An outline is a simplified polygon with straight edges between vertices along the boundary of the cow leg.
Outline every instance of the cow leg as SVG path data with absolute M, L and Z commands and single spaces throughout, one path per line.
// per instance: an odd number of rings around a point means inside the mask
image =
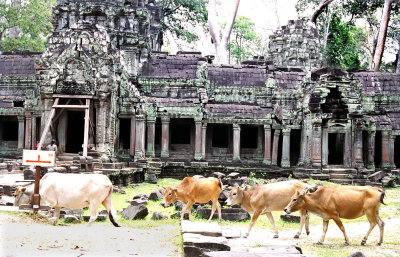
M 318 245 L 322 245 L 324 241 L 326 233 L 328 228 L 329 220 L 323 220 L 323 233 L 320 239 L 317 243 Z
M 98 215 L 97 211 L 99 207 L 100 203 L 96 201 L 92 201 L 92 203 L 91 201 L 89 205 L 90 211 L 90 218 L 88 224 L 88 226 L 92 225 L 93 222 L 97 219 Z
M 299 238 L 299 236 L 300 236 L 307 218 L 307 215 L 306 210 L 300 210 L 300 226 L 299 230 L 294 237 L 295 238 Z M 306 229 L 307 231 L 307 228 Z
M 104 207 L 105 207 L 108 212 L 110 221 L 115 227 L 120 227 L 116 220 L 117 220 L 116 218 L 117 216 L 115 211 L 112 205 L 111 196 L 110 194 L 109 196 L 105 198 L 105 199 L 102 203 Z M 111 192 L 110 193 L 111 195 Z
M 272 238 L 277 238 L 279 237 L 279 233 L 274 221 L 274 219 L 271 213 L 272 212 L 267 212 L 265 213 L 273 227 L 274 233 L 274 237 Z
M 222 218 L 221 210 L 221 206 L 219 202 L 218 201 L 217 199 L 217 209 L 219 218 L 219 222 L 217 223 L 221 224 Z
M 384 227 L 385 223 L 383 221 L 380 217 L 379 215 L 379 211 L 377 211 L 377 217 L 376 215 L 378 223 L 378 224 L 380 231 L 380 238 L 378 243 L 377 244 L 377 245 L 381 245 L 383 243 L 383 239 Z
M 309 213 L 308 211 L 304 212 L 306 213 L 305 226 L 306 234 L 308 235 L 310 234 L 309 225 L 309 220 L 310 218 Z
M 216 199 L 212 200 L 212 209 L 211 214 L 207 222 L 210 222 L 215 212 L 216 208 L 218 208 L 218 200 L 214 200 Z
M 60 216 L 60 213 L 61 207 L 59 207 L 55 206 L 54 209 L 55 207 L 54 215 L 53 217 L 49 219 L 50 223 L 54 224 L 52 225 L 56 225 L 56 224 Z
M 184 218 L 184 215 L 186 211 L 188 211 L 189 221 L 191 221 L 191 208 L 194 203 L 194 201 L 193 200 L 189 200 L 186 204 L 184 209 L 182 210 L 181 219 L 180 218 L 181 222 Z
M 248 237 L 252 227 L 253 226 L 255 222 L 258 218 L 261 213 L 262 212 L 258 210 L 256 211 L 255 211 L 253 215 L 249 226 L 248 231 L 245 236 L 246 238 Z
M 370 224 L 370 227 L 366 234 L 361 242 L 361 245 L 365 245 L 365 244 L 367 240 L 369 235 L 375 226 L 378 222 L 377 221 L 377 217 L 378 216 L 374 215 L 374 211 L 368 210 L 367 209 L 366 214 L 367 218 Z
M 349 240 L 345 231 L 345 229 L 339 217 L 334 217 L 333 219 L 342 232 L 344 236 L 345 240 L 345 244 L 343 245 L 348 246 L 349 244 Z

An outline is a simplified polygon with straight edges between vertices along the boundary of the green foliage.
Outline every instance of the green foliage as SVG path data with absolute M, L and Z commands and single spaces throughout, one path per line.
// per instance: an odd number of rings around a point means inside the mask
M 256 30 L 255 23 L 250 20 L 248 17 L 238 16 L 235 20 L 232 30 L 231 35 L 230 41 L 228 45 L 228 50 L 231 56 L 235 62 L 239 64 L 243 61 L 250 58 L 255 54 L 257 50 L 255 47 L 260 40 L 259 36 L 257 35 Z
M 330 26 L 327 45 L 327 51 L 328 65 L 333 66 L 339 66 L 345 69 L 354 68 L 362 68 L 363 51 L 359 46 L 359 42 L 366 39 L 366 35 L 364 31 L 360 28 L 355 27 L 351 22 L 346 22 L 342 21 L 338 15 L 334 14 L 331 21 Z
M 207 7 L 207 0 L 157 0 L 156 3 L 161 9 L 161 27 L 164 32 L 170 32 L 176 37 L 187 41 L 192 42 L 198 39 L 198 35 L 189 28 L 199 25 L 206 29 L 207 25 L 208 16 Z
M 56 0 L 30 0 L 26 1 L 10 1 L 11 3 L 2 1 L 0 4 L 0 51 L 11 51 L 16 49 L 25 50 L 36 51 L 40 52 L 45 50 L 47 37 L 52 32 L 51 15 L 52 7 L 56 4 Z M 13 35 L 9 35 L 13 30 Z

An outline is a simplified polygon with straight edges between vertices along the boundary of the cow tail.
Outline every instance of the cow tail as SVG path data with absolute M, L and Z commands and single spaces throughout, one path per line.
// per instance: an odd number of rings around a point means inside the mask
M 380 202 L 385 205 L 386 205 L 388 204 L 384 203 L 384 200 L 383 202 L 385 195 L 385 191 L 384 190 L 380 190 L 381 192 L 380 198 Z
M 110 222 L 116 227 L 121 227 L 117 222 L 116 213 L 113 207 L 112 202 L 113 201 L 110 201 L 110 205 L 109 216 Z M 110 190 L 108 197 L 112 198 L 113 187 L 111 187 Z

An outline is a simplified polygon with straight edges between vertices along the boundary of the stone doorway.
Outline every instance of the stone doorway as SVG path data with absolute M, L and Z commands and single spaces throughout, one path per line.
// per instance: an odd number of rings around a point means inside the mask
M 84 111 L 74 110 L 68 110 L 67 113 L 67 120 L 66 143 L 66 147 L 65 151 L 68 153 L 77 153 L 83 151 L 83 146 L 82 148 L 84 137 L 84 121 L 85 113 Z
M 328 136 L 328 165 L 343 165 L 344 155 L 344 150 L 345 134 L 343 133 L 329 133 Z
M 400 168 L 400 136 L 396 136 L 395 138 L 394 145 L 394 161 L 396 168 Z
M 382 135 L 381 131 L 376 131 L 375 140 L 375 146 L 374 163 L 375 167 L 381 167 L 382 165 Z
M 300 158 L 301 140 L 301 129 L 292 129 L 290 133 L 290 162 L 291 166 L 296 166 L 298 163 Z

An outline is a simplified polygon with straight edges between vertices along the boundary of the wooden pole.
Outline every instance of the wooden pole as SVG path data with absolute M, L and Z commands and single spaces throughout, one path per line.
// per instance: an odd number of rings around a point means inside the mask
M 41 148 L 43 144 L 47 133 L 49 129 L 53 118 L 55 114 L 55 111 L 56 109 L 52 107 L 49 117 L 47 121 L 43 132 L 41 136 L 41 138 L 39 144 L 37 148 L 37 150 L 41 150 Z M 54 102 L 54 106 L 58 105 L 59 98 L 56 98 Z
M 40 166 L 36 166 L 35 178 L 34 193 L 32 196 L 32 205 L 34 212 L 37 212 L 40 206 L 40 199 L 39 190 L 40 176 L 41 168 Z

